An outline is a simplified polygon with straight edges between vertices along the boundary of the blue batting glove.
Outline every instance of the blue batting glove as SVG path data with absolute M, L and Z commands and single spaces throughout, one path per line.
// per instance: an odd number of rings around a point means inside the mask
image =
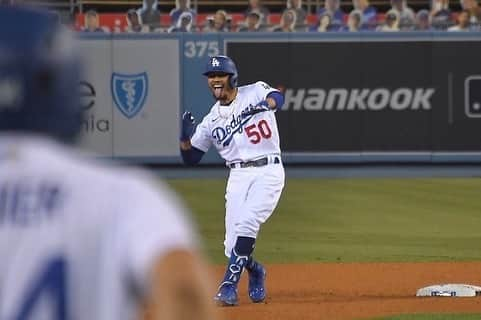
M 191 113 L 192 112 L 186 111 L 182 116 L 181 132 L 180 136 L 180 140 L 183 141 L 187 141 L 191 138 L 194 131 L 194 128 L 195 120 Z

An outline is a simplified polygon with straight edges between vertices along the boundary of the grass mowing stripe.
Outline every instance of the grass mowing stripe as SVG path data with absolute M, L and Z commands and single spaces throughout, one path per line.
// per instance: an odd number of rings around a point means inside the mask
M 478 245 L 481 241 L 481 179 L 472 178 L 462 179 L 425 179 L 411 178 L 407 179 L 288 179 L 280 202 L 274 214 L 262 228 L 256 248 L 256 253 L 263 261 L 284 263 L 324 261 L 428 261 L 481 260 L 481 252 Z M 178 179 L 168 181 L 180 194 L 193 210 L 208 253 L 214 262 L 223 263 L 224 211 L 224 196 L 226 180 L 222 179 Z

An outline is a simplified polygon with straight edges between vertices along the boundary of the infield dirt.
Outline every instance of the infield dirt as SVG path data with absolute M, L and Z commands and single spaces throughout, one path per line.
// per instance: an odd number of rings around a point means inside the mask
M 481 313 L 481 297 L 465 298 L 441 297 L 415 298 L 416 289 L 429 285 L 447 283 L 464 283 L 481 285 L 481 262 L 441 262 L 439 263 L 339 263 L 267 265 L 267 283 L 268 297 L 264 303 L 256 304 L 251 303 L 247 295 L 247 273 L 243 274 L 239 288 L 239 306 L 218 308 L 225 319 L 234 320 L 254 319 L 258 320 L 283 319 L 359 319 L 410 313 Z M 217 279 L 221 279 L 224 271 L 224 266 L 216 266 L 213 271 Z

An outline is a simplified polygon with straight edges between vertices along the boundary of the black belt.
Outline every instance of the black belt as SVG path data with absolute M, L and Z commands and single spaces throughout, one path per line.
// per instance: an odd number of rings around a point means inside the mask
M 227 166 L 230 168 L 236 168 L 241 167 L 239 168 L 254 167 L 259 167 L 267 165 L 269 162 L 269 158 L 267 157 L 266 157 L 254 160 L 245 162 L 240 162 L 232 163 Z M 276 164 L 280 163 L 280 158 L 277 156 L 275 156 L 272 163 Z

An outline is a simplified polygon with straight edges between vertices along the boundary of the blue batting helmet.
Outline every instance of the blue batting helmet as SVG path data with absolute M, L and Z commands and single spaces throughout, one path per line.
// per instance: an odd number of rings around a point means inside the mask
M 60 26 L 57 15 L 44 11 L 15 7 L 0 6 L 0 131 L 19 131 L 46 134 L 67 142 L 73 141 L 79 132 L 82 124 L 82 115 L 79 98 L 79 67 L 73 51 L 72 38 L 68 37 L 68 33 Z
M 211 73 L 224 73 L 230 75 L 229 79 L 231 87 L 234 88 L 237 86 L 238 76 L 238 72 L 235 64 L 232 59 L 226 56 L 222 55 L 219 55 L 209 58 L 208 63 L 207 61 L 205 72 L 202 74 L 206 76 Z

